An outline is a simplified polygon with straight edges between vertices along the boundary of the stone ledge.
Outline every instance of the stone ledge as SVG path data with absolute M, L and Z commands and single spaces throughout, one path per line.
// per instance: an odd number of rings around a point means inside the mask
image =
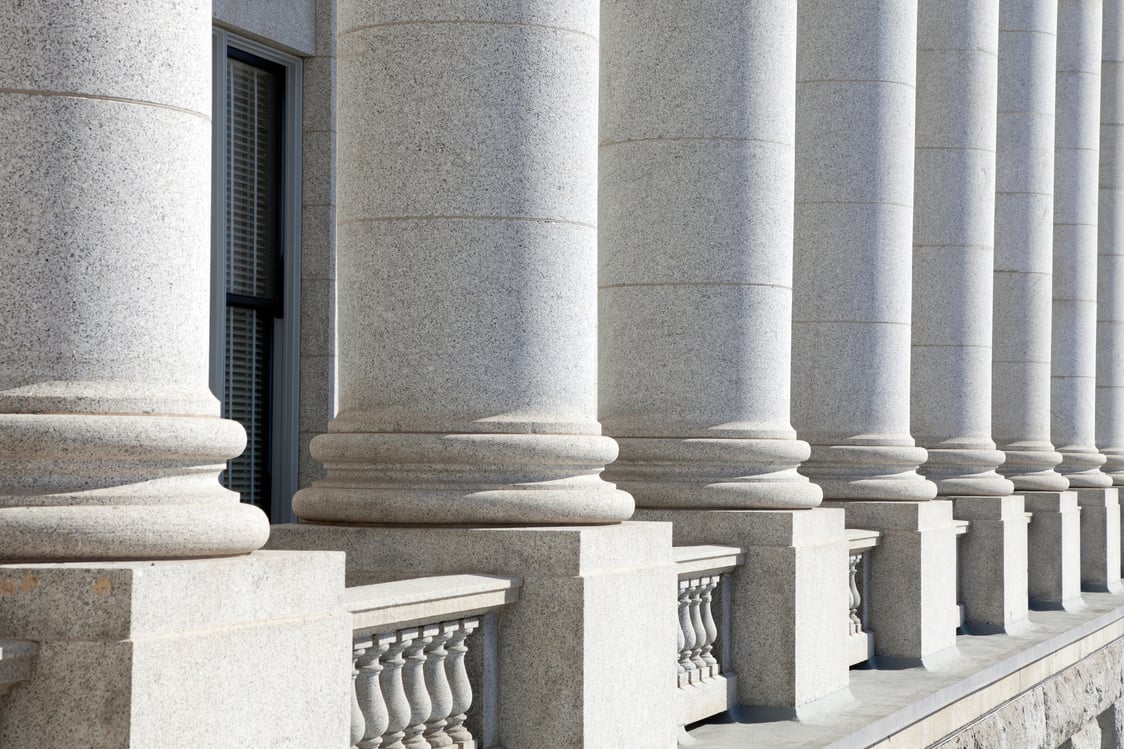
M 396 628 L 480 614 L 500 607 L 518 600 L 522 580 L 515 578 L 477 574 L 465 574 L 428 577 L 354 587 L 344 590 L 343 606 L 352 613 L 355 632 L 372 631 L 392 624 Z
M 1124 647 L 1124 596 L 1101 593 L 1085 593 L 1088 606 L 1080 612 L 1031 611 L 1032 630 L 1016 635 L 958 636 L 957 646 L 962 656 L 934 672 L 915 669 L 896 671 L 852 670 L 851 689 L 858 703 L 847 711 L 830 713 L 801 722 L 784 721 L 750 724 L 710 724 L 699 727 L 690 733 L 699 749 L 717 749 L 759 744 L 774 747 L 926 746 L 952 737 L 986 716 L 1025 695 L 1115 643 Z

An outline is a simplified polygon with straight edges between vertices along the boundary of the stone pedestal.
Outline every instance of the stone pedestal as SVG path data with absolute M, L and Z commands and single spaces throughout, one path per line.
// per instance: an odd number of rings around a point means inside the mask
M 674 692 L 676 683 L 678 617 L 675 567 L 671 558 L 671 527 L 665 524 L 631 523 L 604 526 L 533 528 L 433 528 L 349 527 L 302 524 L 274 526 L 270 548 L 345 550 L 349 585 L 435 574 L 478 572 L 517 576 L 523 580 L 519 601 L 500 612 L 498 626 L 498 744 L 512 748 L 548 746 L 602 749 L 606 747 L 646 747 L 670 749 L 676 745 Z
M 1075 491 L 1053 492 L 1024 492 L 1025 510 L 1033 514 L 1028 529 L 1028 594 L 1033 608 L 1077 610 L 1085 606 L 1081 596 L 1081 513 Z
M 959 610 L 956 598 L 956 538 L 952 501 L 938 500 L 929 502 L 832 502 L 828 506 L 845 508 L 847 527 L 877 530 L 883 534 L 870 559 L 869 590 L 864 591 L 868 607 L 870 627 L 875 634 L 876 664 L 881 667 L 938 667 L 956 655 L 956 631 L 959 625 Z
M 1028 525 L 1023 497 L 1019 494 L 1005 497 L 952 497 L 954 518 L 971 522 L 967 534 L 958 540 L 958 558 L 959 602 L 965 610 L 965 629 L 973 633 L 1018 632 L 1028 629 Z
M 248 556 L 210 560 L 0 565 L 0 637 L 37 641 L 41 645 L 29 680 L 14 688 L 0 711 L 0 746 L 10 749 L 80 746 L 84 749 L 132 749 L 136 747 L 346 747 L 351 710 L 352 618 L 339 607 L 344 587 L 342 554 L 258 552 Z
M 1121 581 L 1121 536 L 1119 490 L 1114 487 L 1106 489 L 1079 489 L 1075 491 L 1081 512 L 1080 528 L 1081 590 L 1118 593 L 1124 591 Z
M 798 511 L 748 511 L 638 510 L 636 519 L 673 522 L 675 545 L 718 544 L 745 547 L 745 563 L 731 574 L 731 632 L 730 653 L 734 670 L 738 675 L 738 702 L 752 714 L 775 719 L 798 717 L 824 698 L 847 699 L 848 669 L 848 556 L 843 513 L 836 508 Z

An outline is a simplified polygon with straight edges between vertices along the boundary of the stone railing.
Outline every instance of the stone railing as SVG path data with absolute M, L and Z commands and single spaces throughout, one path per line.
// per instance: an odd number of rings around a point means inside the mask
M 678 724 L 685 725 L 725 711 L 733 705 L 736 694 L 736 675 L 728 669 L 724 648 L 729 640 L 729 610 L 728 573 L 744 562 L 744 550 L 738 547 L 716 546 L 688 546 L 673 548 L 673 554 L 678 570 L 678 674 L 677 678 Z
M 956 586 L 956 618 L 958 630 L 962 629 L 966 621 L 963 600 L 960 570 L 963 566 L 961 562 L 960 555 L 961 539 L 969 532 L 970 520 L 954 519 L 953 522 L 957 543 L 957 563 Z
M 871 553 L 878 545 L 882 534 L 878 531 L 859 529 L 848 529 L 849 567 L 849 588 L 850 596 L 848 622 L 848 663 L 852 666 L 869 660 L 874 655 L 875 635 L 869 625 L 868 605 L 865 592 L 869 589 Z
M 474 715 L 473 679 L 467 663 L 471 635 L 492 627 L 487 614 L 517 600 L 521 580 L 488 575 L 467 574 L 414 579 L 348 588 L 344 603 L 353 616 L 354 637 L 353 666 L 352 746 L 361 749 L 419 749 L 431 747 L 455 747 L 459 749 L 484 749 L 491 744 L 486 737 L 474 736 L 469 727 Z
M 6 696 L 15 685 L 29 678 L 33 661 L 38 653 L 38 647 L 37 643 L 15 640 L 0 640 L 0 699 Z

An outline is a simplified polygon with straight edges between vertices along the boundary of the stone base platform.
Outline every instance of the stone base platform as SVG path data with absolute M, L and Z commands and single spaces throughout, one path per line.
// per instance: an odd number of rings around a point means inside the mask
M 771 510 L 666 510 L 640 509 L 636 519 L 672 522 L 675 545 L 719 544 L 746 548 L 745 563 L 731 574 L 730 663 L 738 675 L 738 703 L 753 712 L 797 718 L 803 709 L 833 695 L 845 694 L 848 682 L 848 552 L 842 512 L 837 509 Z
M 952 497 L 954 518 L 970 522 L 967 534 L 958 540 L 958 556 L 959 602 L 964 608 L 965 630 L 975 634 L 1012 633 L 1028 628 L 1028 521 L 1022 494 L 1003 497 Z
M 671 528 L 667 524 L 628 522 L 614 525 L 505 528 L 335 526 L 300 523 L 273 527 L 269 548 L 338 550 L 346 552 L 349 586 L 430 575 L 474 572 L 506 575 L 523 579 L 519 601 L 498 613 L 498 691 L 493 724 L 482 738 L 484 746 L 526 747 L 551 746 L 596 749 L 639 746 L 661 749 L 676 747 L 675 702 L 678 621 L 677 576 L 671 553 Z
M 1081 511 L 1078 506 L 1076 493 L 1072 491 L 1053 492 L 1041 491 L 1024 492 L 1025 508 L 1032 516 L 1028 529 L 1028 591 L 1031 606 L 1038 609 L 1077 611 L 1084 605 L 1081 596 Z
M 1121 581 L 1121 536 L 1119 490 L 1114 487 L 1100 489 L 1076 489 L 1077 503 L 1081 510 L 1081 590 L 1118 593 L 1124 591 Z
M 330 553 L 257 552 L 242 557 L 180 561 L 28 564 L 0 564 L 0 640 L 11 638 L 40 643 L 29 680 L 15 685 L 0 712 L 0 745 L 5 749 L 179 747 L 237 748 L 252 747 L 343 747 L 349 742 L 352 618 L 341 608 L 344 556 Z

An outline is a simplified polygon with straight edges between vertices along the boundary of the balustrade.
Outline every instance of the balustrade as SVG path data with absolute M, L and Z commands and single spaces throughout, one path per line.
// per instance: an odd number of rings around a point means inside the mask
M 957 563 L 956 586 L 956 618 L 958 633 L 962 630 L 966 620 L 962 591 L 962 582 L 960 572 L 965 566 L 961 560 L 962 548 L 961 539 L 969 532 L 970 521 L 959 519 L 953 520 L 957 544 Z
M 354 691 L 351 727 L 351 746 L 355 749 L 426 749 L 433 748 L 474 749 L 492 745 L 489 738 L 475 736 L 466 725 L 473 713 L 474 695 L 466 657 L 471 636 L 485 625 L 483 616 L 517 599 L 519 580 L 485 575 L 451 575 L 348 588 L 346 602 L 354 617 L 353 671 Z
M 850 596 L 848 620 L 848 663 L 852 666 L 869 660 L 874 655 L 875 634 L 870 628 L 866 592 L 869 588 L 869 569 L 871 553 L 878 545 L 882 534 L 877 531 L 861 529 L 848 529 L 849 567 L 849 590 Z
M 743 550 L 735 547 L 715 546 L 675 547 L 674 553 L 679 572 L 678 593 L 678 642 L 677 683 L 680 699 L 679 723 L 686 724 L 725 711 L 733 704 L 733 697 L 736 693 L 736 676 L 726 667 L 724 649 L 729 641 L 729 594 L 725 591 L 728 574 L 743 562 Z

